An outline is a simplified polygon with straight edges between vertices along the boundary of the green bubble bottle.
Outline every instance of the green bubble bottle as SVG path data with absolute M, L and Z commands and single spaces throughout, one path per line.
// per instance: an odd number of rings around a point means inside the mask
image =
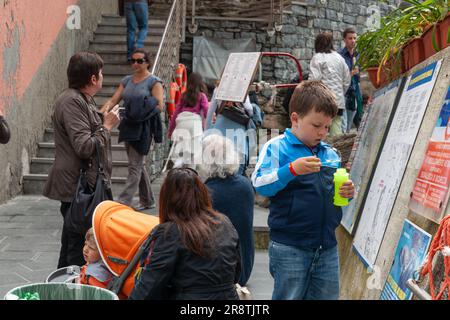
M 334 204 L 335 206 L 339 206 L 341 207 L 349 205 L 349 199 L 341 197 L 339 194 L 339 191 L 342 185 L 349 180 L 349 175 L 346 170 L 345 168 L 339 168 L 334 174 L 335 193 L 334 196 Z

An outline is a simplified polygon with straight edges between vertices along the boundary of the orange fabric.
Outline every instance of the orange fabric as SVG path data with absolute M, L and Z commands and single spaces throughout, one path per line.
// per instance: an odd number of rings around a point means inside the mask
M 168 116 L 170 118 L 172 117 L 175 111 L 176 106 L 180 100 L 181 96 L 181 92 L 180 92 L 178 84 L 175 82 L 171 82 L 170 87 L 169 95 L 169 99 L 167 100 L 166 104 Z
M 104 201 L 96 207 L 93 217 L 93 223 L 94 235 L 103 261 L 111 272 L 117 277 L 124 271 L 135 255 L 137 251 L 155 226 L 159 224 L 159 218 L 157 217 L 137 212 L 129 207 L 113 201 Z M 134 286 L 134 276 L 139 264 L 138 262 L 133 271 L 125 282 L 121 292 L 124 296 L 129 296 Z
M 180 63 L 176 71 L 176 76 L 175 78 L 176 82 L 180 88 L 181 94 L 182 94 L 186 91 L 187 87 L 187 71 L 185 65 L 184 65 Z
M 83 284 L 97 287 L 104 288 L 106 289 L 109 282 L 110 281 L 102 282 L 98 280 L 95 277 L 89 276 L 89 278 L 86 274 L 86 269 L 87 265 L 84 265 L 81 270 L 80 275 L 80 284 Z
M 450 247 L 450 216 L 446 216 L 448 217 L 443 218 L 441 222 L 438 230 L 431 244 L 426 262 L 420 273 L 422 277 L 428 274 L 429 278 L 430 292 L 433 300 L 440 300 L 447 287 L 449 291 L 448 298 L 450 300 L 450 256 L 444 256 L 444 279 L 441 284 L 440 290 L 436 295 L 436 289 L 434 285 L 433 272 L 433 259 L 436 253 L 441 250 L 445 247 Z

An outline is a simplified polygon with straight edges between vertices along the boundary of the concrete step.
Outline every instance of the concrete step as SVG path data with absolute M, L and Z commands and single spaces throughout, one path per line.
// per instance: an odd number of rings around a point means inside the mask
M 125 41 L 126 43 L 126 33 L 111 33 L 95 31 L 94 34 L 94 41 Z M 146 39 L 151 38 L 149 39 L 156 38 L 161 38 L 163 34 L 164 30 L 162 29 L 150 29 Z
M 126 36 L 127 32 L 127 28 L 126 25 L 102 25 L 100 24 L 97 28 L 95 32 L 95 34 L 108 34 L 121 35 Z M 156 25 L 152 26 L 149 26 L 149 27 L 148 31 L 150 35 L 154 32 L 162 35 L 164 31 L 165 27 L 165 25 Z
M 48 174 L 50 169 L 53 164 L 55 160 L 54 158 L 32 158 L 31 162 L 30 173 L 33 174 Z M 127 177 L 128 173 L 128 161 L 113 161 L 113 168 L 112 172 L 113 176 L 122 178 Z
M 100 24 L 99 22 L 99 26 L 111 25 L 114 26 L 125 26 L 126 28 L 126 18 L 118 15 L 102 15 L 102 18 Z M 150 30 L 151 27 L 160 26 L 165 26 L 166 22 L 166 18 L 154 17 L 149 17 L 148 24 Z
M 45 130 L 43 143 L 44 142 L 54 142 L 54 129 L 52 128 L 46 128 Z M 119 132 L 116 127 L 111 133 L 111 141 L 112 145 L 117 145 L 119 144 L 118 142 Z
M 95 52 L 113 50 L 117 51 L 115 50 L 126 51 L 127 49 L 127 45 L 126 40 L 110 41 L 106 40 L 102 41 L 96 40 L 95 41 L 90 43 L 89 50 Z M 144 43 L 144 47 L 147 48 L 151 47 L 158 46 L 161 41 L 161 37 L 149 37 Z
M 23 191 L 25 195 L 39 195 L 43 192 L 48 176 L 47 174 L 28 174 L 23 176 Z M 118 177 L 112 177 L 112 191 L 114 196 L 116 197 L 122 192 L 126 182 L 126 178 Z
M 55 144 L 52 142 L 42 142 L 38 144 L 39 148 L 38 153 L 38 158 L 54 158 L 55 156 Z M 112 150 L 112 160 L 115 161 L 127 161 L 127 157 L 126 150 L 124 145 L 113 145 L 111 146 Z

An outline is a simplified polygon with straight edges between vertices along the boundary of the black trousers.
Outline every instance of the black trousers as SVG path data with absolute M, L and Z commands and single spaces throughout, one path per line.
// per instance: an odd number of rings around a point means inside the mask
M 78 234 L 70 231 L 63 225 L 61 240 L 61 246 L 60 255 L 57 269 L 73 265 L 84 266 L 85 262 L 83 255 L 83 248 L 85 239 L 85 235 Z M 61 202 L 60 212 L 64 218 L 71 204 L 67 202 Z

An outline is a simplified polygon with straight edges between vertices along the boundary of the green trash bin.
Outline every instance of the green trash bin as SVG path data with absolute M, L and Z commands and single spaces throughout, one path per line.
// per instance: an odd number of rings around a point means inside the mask
M 67 283 L 38 283 L 18 287 L 11 290 L 5 295 L 4 300 L 16 300 L 13 296 L 22 297 L 27 293 L 38 293 L 40 300 L 119 300 L 118 296 L 114 293 L 108 290 L 101 288 L 86 285 Z

